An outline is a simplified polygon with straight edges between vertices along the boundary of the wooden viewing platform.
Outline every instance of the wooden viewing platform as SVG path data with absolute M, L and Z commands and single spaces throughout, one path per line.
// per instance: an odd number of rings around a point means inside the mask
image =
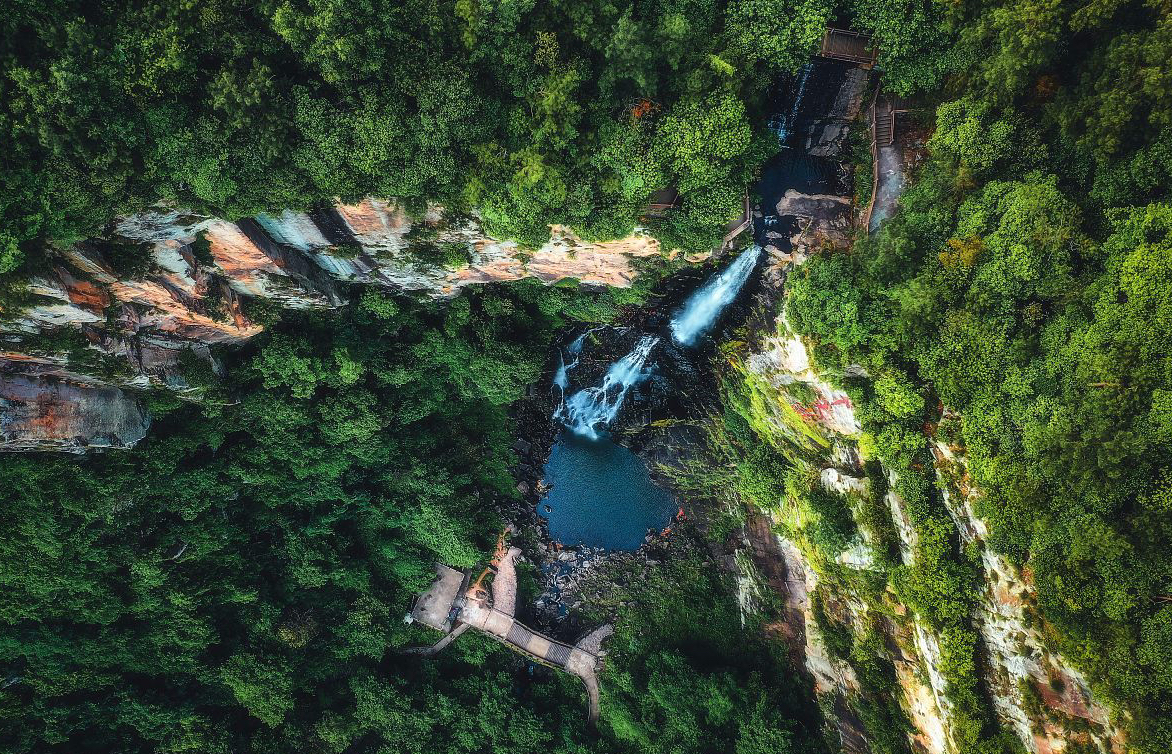
M 680 204 L 680 194 L 675 188 L 661 189 L 653 194 L 643 213 L 643 218 L 664 218 Z M 751 206 L 747 190 L 743 198 L 743 204 L 741 213 L 724 227 L 725 232 L 720 246 L 713 250 L 715 254 L 729 249 L 734 239 L 751 226 L 752 222 Z
M 869 68 L 876 63 L 878 56 L 878 49 L 872 42 L 869 35 L 858 32 L 831 27 L 827 27 L 822 38 L 818 56 L 825 58 L 860 64 Z

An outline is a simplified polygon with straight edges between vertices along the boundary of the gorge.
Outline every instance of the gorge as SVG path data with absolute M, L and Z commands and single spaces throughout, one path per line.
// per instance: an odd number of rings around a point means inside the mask
M 1163 335 L 1172 321 L 1172 111 L 1167 12 L 1157 1 L 1027 7 L 1004 0 L 955 5 L 803 2 L 300 3 L 84 4 L 16 5 L 0 24 L 0 180 L 0 727 L 5 751 L 386 754 L 1162 754 L 1172 748 L 1172 358 Z M 575 650 L 590 661 L 584 688 L 564 673 Z
M 552 382 L 562 397 L 552 419 L 565 425 L 570 434 L 561 434 L 551 450 L 540 489 L 548 491 L 541 503 L 549 520 L 550 532 L 560 542 L 631 550 L 641 544 L 647 531 L 663 529 L 671 519 L 673 504 L 671 496 L 651 483 L 637 458 L 606 437 L 606 429 L 617 418 L 629 391 L 649 376 L 656 364 L 650 359 L 662 336 L 642 334 L 631 351 L 608 367 L 600 384 L 570 392 L 570 376 L 581 358 L 585 340 L 600 328 L 588 330 L 558 351 L 559 364 Z M 753 245 L 735 258 L 725 269 L 715 273 L 679 307 L 670 322 L 672 339 L 684 346 L 693 345 L 699 336 L 714 326 L 726 306 L 735 298 L 759 259 L 761 247 Z

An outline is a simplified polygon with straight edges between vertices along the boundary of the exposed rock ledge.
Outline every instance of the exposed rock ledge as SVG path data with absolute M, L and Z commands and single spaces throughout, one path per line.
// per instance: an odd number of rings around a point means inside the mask
M 1105 703 L 1094 696 L 1085 678 L 1050 646 L 1031 618 L 1034 590 L 1030 578 L 987 547 L 987 527 L 974 513 L 973 502 L 980 494 L 968 476 L 963 453 L 942 443 L 932 443 L 945 500 L 962 543 L 979 549 L 985 584 L 972 621 L 981 638 L 984 687 L 1001 728 L 1016 734 L 1029 754 L 1059 754 L 1076 742 L 1115 754 L 1126 751 L 1125 738 Z M 849 494 L 863 493 L 869 488 L 856 446 L 862 429 L 849 398 L 825 382 L 802 342 L 782 317 L 777 320 L 776 334 L 766 338 L 747 360 L 749 372 L 774 391 L 773 413 L 762 418 L 780 437 L 792 432 L 782 416 L 791 404 L 808 426 L 827 441 L 817 464 L 820 482 L 827 488 Z M 798 546 L 774 532 L 773 521 L 764 515 L 750 522 L 748 537 L 755 565 L 787 603 L 787 619 L 773 629 L 787 638 L 796 658 L 814 676 L 816 693 L 829 699 L 845 751 L 867 751 L 853 744 L 867 735 L 844 701 L 859 691 L 850 666 L 832 658 L 814 623 L 809 596 L 818 587 L 819 577 Z M 847 591 L 827 590 L 837 616 L 857 631 L 878 621 L 885 631 L 904 710 L 913 726 L 910 736 L 914 751 L 930 754 L 953 754 L 956 750 L 952 729 L 951 706 L 945 694 L 940 643 L 933 631 L 901 607 L 892 615 L 875 616 Z M 916 537 L 902 501 L 894 491 L 895 475 L 889 475 L 888 501 L 904 561 L 910 562 Z M 838 561 L 849 568 L 868 569 L 871 560 L 865 534 L 856 556 Z M 795 383 L 813 404 L 808 411 L 788 392 Z
M 8 450 L 52 450 L 78 452 L 101 448 L 127 448 L 144 437 L 150 423 L 149 417 L 136 400 L 114 387 L 76 385 L 51 378 L 33 379 L 22 376 L 5 376 L 0 382 L 0 442 Z
M 179 362 L 184 350 L 195 349 L 200 360 L 211 363 L 205 344 L 241 342 L 264 329 L 249 316 L 248 299 L 264 299 L 286 308 L 330 308 L 345 303 L 338 281 L 425 292 L 440 297 L 455 295 L 462 286 L 532 277 L 550 283 L 573 277 L 587 284 L 626 287 L 639 275 L 634 259 L 660 255 L 659 243 L 641 231 L 618 241 L 586 242 L 563 226 L 552 226 L 550 240 L 535 251 L 489 237 L 473 218 L 450 219 L 436 206 L 415 219 L 393 202 L 371 198 L 354 205 L 339 205 L 304 213 L 290 211 L 233 222 L 162 206 L 115 221 L 111 237 L 56 250 L 46 272 L 26 284 L 32 301 L 18 311 L 0 312 L 0 335 L 6 342 L 0 355 L 0 450 L 81 450 L 94 447 L 128 447 L 143 436 L 148 418 L 136 399 L 121 389 L 160 386 L 183 391 L 189 389 Z M 63 328 L 79 331 L 91 347 L 119 364 L 116 378 L 89 372 L 66 353 L 47 352 L 30 343 L 30 336 Z M 141 245 L 150 265 L 133 273 L 120 272 L 108 253 L 109 243 Z

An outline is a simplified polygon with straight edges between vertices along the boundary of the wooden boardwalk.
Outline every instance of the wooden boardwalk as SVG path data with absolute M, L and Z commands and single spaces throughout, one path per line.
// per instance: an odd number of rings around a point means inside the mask
M 869 204 L 861 220 L 862 227 L 866 232 L 870 231 L 871 220 L 877 196 L 880 192 L 880 166 L 881 150 L 894 146 L 896 138 L 896 115 L 909 112 L 909 103 L 903 98 L 885 95 L 877 90 L 869 109 L 871 136 L 870 147 L 873 161 L 872 188 Z

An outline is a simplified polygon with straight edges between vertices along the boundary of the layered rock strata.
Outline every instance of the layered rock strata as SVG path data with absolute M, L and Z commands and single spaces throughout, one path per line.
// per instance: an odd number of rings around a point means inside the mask
M 290 309 L 332 308 L 345 303 L 344 283 L 373 285 L 443 297 L 455 295 L 463 286 L 533 277 L 548 284 L 572 277 L 586 284 L 626 287 L 638 276 L 637 259 L 660 255 L 658 241 L 642 233 L 611 242 L 585 242 L 564 226 L 552 226 L 550 240 L 535 251 L 489 237 L 473 218 L 448 216 L 437 206 L 414 218 L 394 202 L 370 198 L 355 204 L 321 208 L 308 213 L 290 211 L 232 222 L 163 206 L 116 220 L 109 237 L 53 250 L 46 270 L 26 283 L 24 301 L 0 313 L 0 420 L 5 428 L 0 450 L 51 450 L 130 446 L 143 435 L 135 416 L 146 417 L 141 405 L 127 390 L 161 386 L 190 394 L 192 359 L 181 356 L 186 350 L 211 367 L 207 346 L 242 342 L 264 329 L 255 302 Z M 61 349 L 62 332 L 85 346 Z

